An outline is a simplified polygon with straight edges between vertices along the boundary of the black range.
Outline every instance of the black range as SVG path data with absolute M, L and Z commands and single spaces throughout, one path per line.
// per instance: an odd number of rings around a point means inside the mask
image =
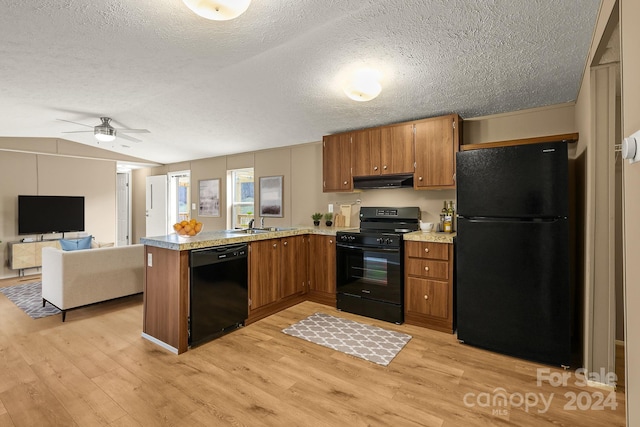
M 404 322 L 404 288 L 403 243 L 402 234 L 419 230 L 420 212 L 419 207 L 362 207 L 360 211 L 360 229 L 340 231 L 336 233 L 337 299 L 337 307 L 340 310 L 399 324 Z

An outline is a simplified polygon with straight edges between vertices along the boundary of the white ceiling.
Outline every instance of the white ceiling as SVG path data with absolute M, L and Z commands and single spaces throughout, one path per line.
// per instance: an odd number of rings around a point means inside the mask
M 161 163 L 169 163 L 316 141 L 325 134 L 455 112 L 466 118 L 575 101 L 587 58 L 600 0 L 254 0 L 245 14 L 234 20 L 219 22 L 206 20 L 192 13 L 180 0 L 0 0 L 0 136 L 62 138 Z M 343 94 L 339 81 L 346 70 L 357 65 L 377 66 L 384 74 L 381 96 L 367 103 L 353 102 Z M 151 133 L 131 135 L 143 139 L 139 144 L 118 138 L 114 143 L 97 144 L 91 132 L 67 134 L 63 131 L 91 130 L 55 119 L 98 125 L 100 116 L 113 117 L 115 127 L 146 128 Z

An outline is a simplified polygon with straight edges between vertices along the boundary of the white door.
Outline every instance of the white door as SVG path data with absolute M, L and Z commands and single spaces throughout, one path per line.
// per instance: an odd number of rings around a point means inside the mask
M 167 175 L 159 175 L 157 176 L 150 176 L 146 178 L 146 231 L 145 235 L 148 237 L 155 236 L 162 236 L 168 234 L 167 216 Z
M 125 246 L 130 244 L 129 238 L 130 234 L 130 205 L 129 200 L 130 196 L 129 187 L 129 173 L 117 173 L 117 201 L 116 199 L 117 207 L 117 246 Z

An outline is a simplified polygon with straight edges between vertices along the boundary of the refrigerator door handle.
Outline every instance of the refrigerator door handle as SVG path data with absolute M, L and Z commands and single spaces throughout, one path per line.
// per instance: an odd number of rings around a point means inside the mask
M 458 218 L 465 218 L 467 221 L 475 223 L 487 222 L 498 223 L 552 223 L 563 220 L 567 220 L 567 217 L 543 218 L 508 218 L 486 217 L 470 217 L 458 216 Z

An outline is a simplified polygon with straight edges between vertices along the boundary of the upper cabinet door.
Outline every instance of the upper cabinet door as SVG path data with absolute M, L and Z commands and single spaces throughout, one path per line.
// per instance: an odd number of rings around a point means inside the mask
M 380 128 L 374 128 L 353 132 L 352 135 L 352 172 L 353 176 L 365 176 L 380 175 L 381 171 L 380 157 L 381 145 L 381 132 Z
M 391 174 L 414 173 L 414 164 L 415 160 L 414 151 L 414 144 L 413 123 L 408 124 L 394 125 L 381 128 L 381 150 L 382 174 Z
M 459 118 L 456 114 L 424 120 L 415 123 L 415 136 L 416 166 L 414 180 L 414 187 L 418 189 L 438 189 L 455 188 L 455 154 L 459 148 Z
M 352 191 L 353 187 L 353 182 L 351 174 L 351 133 L 344 133 L 342 134 L 323 136 L 323 192 L 339 192 Z

